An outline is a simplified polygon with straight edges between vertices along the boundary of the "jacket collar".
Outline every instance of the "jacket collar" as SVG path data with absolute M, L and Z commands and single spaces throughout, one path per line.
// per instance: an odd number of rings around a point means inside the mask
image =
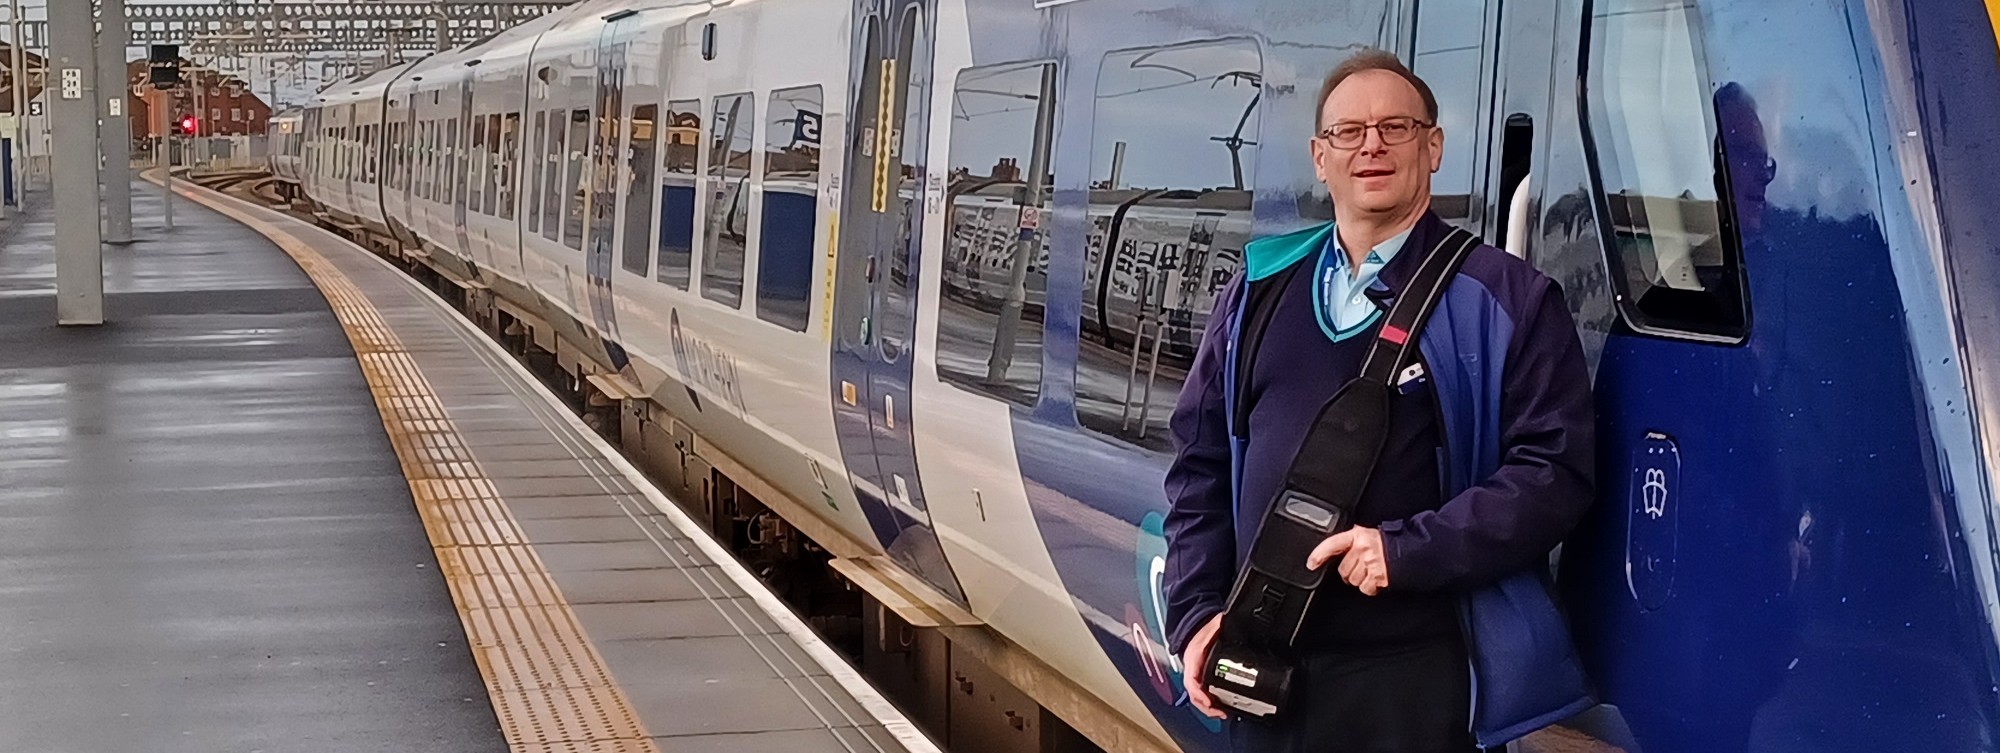
M 1256 239 L 1245 245 L 1244 258 L 1247 279 L 1254 282 L 1274 275 L 1324 248 L 1334 232 L 1334 222 L 1326 222 L 1281 235 Z M 1436 242 L 1449 232 L 1449 227 L 1428 208 L 1418 220 L 1401 251 L 1394 255 L 1381 271 L 1373 290 L 1400 291 Z

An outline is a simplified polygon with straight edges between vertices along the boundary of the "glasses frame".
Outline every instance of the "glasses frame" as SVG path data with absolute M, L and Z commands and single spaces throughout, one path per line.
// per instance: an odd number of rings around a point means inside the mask
M 1365 145 L 1369 130 L 1374 130 L 1384 146 L 1396 146 L 1415 141 L 1422 130 L 1436 127 L 1436 123 L 1411 116 L 1394 116 L 1367 123 L 1357 123 L 1353 121 L 1336 122 L 1320 130 L 1314 137 L 1324 140 L 1331 148 L 1346 150 L 1355 149 Z M 1380 126 L 1386 123 L 1399 120 L 1408 121 L 1414 126 L 1410 131 L 1410 138 L 1392 142 Z M 1360 125 L 1362 129 L 1359 138 L 1350 144 L 1343 145 L 1334 138 L 1333 130 L 1344 125 Z

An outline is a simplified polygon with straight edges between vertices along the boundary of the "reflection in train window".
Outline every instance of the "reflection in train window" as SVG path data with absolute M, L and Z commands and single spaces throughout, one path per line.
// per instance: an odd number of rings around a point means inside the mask
M 741 307 L 746 250 L 749 179 L 753 147 L 754 100 L 748 93 L 719 96 L 713 100 L 707 178 L 710 203 L 706 218 L 702 263 L 702 296 L 733 308 Z
M 1486 90 L 1483 85 L 1486 0 L 1426 0 L 1419 4 L 1412 70 L 1426 80 L 1439 104 L 1437 122 L 1444 135 L 1444 148 L 1440 166 L 1433 177 L 1432 208 L 1445 221 L 1461 224 L 1478 221 L 1482 207 L 1473 197 L 1480 193 L 1482 171 L 1476 168 L 1476 152 L 1483 130 L 1482 105 L 1490 98 L 1479 95 Z
M 888 248 L 887 274 L 883 281 L 877 315 L 877 344 L 884 361 L 897 362 L 909 337 L 914 314 L 909 292 L 917 283 L 911 275 L 912 250 L 919 242 L 910 235 L 922 222 L 908 219 L 922 212 L 922 178 L 928 150 L 926 120 L 931 71 L 930 35 L 924 32 L 926 21 L 917 5 L 904 14 L 896 37 L 894 75 L 901 83 L 901 92 L 890 91 L 890 123 L 901 120 L 900 128 L 891 131 L 888 142 L 891 158 L 897 162 L 886 188 L 902 208 L 892 214 L 897 218 L 898 235 Z
M 455 209 L 464 209 L 466 194 L 466 167 L 465 136 L 459 118 L 450 118 L 447 127 L 447 155 L 446 195 Z
M 1097 82 L 1089 205 L 1090 231 L 1085 265 L 1076 390 L 1078 420 L 1086 427 L 1151 450 L 1169 450 L 1166 425 L 1218 293 L 1239 268 L 1250 229 L 1262 81 L 1259 49 L 1248 40 L 1226 40 L 1112 53 L 1105 60 Z
M 497 113 L 486 116 L 485 121 L 486 134 L 485 170 L 482 182 L 484 189 L 484 198 L 480 212 L 490 216 L 497 215 L 497 210 L 503 166 L 501 159 L 501 116 Z
M 541 187 L 545 160 L 540 156 L 546 151 L 547 127 L 547 113 L 538 111 L 534 113 L 533 132 L 528 147 L 525 151 L 523 166 L 527 168 L 525 177 L 529 196 L 524 208 L 527 234 L 539 233 L 541 229 L 541 213 L 538 209 L 542 204 L 543 191 Z
M 543 155 L 544 165 L 540 207 L 542 236 L 551 241 L 557 240 L 559 236 L 562 204 L 561 191 L 563 168 L 562 156 L 564 147 L 565 111 L 559 108 L 548 110 L 549 132 Z
M 419 197 L 430 202 L 436 202 L 436 187 L 438 183 L 436 172 L 440 156 L 439 141 L 439 123 L 434 120 L 425 122 L 423 151 L 420 153 L 422 184 Z
M 1716 130 L 1696 8 L 1676 0 L 1599 0 L 1592 15 L 1586 83 L 1586 153 L 1594 173 L 1599 224 L 1612 268 L 1619 309 L 1634 331 L 1735 343 L 1747 336 L 1748 321 L 1738 240 L 1719 196 L 1715 154 Z
M 821 145 L 822 91 L 819 85 L 772 91 L 766 113 L 766 142 L 763 195 L 763 213 L 760 228 L 756 313 L 759 318 L 795 331 L 805 331 L 809 320 L 811 283 L 814 266 Z
M 517 162 L 516 157 L 519 152 L 519 141 L 521 121 L 521 113 L 516 112 L 505 114 L 501 127 L 500 158 L 501 170 L 499 180 L 499 217 L 504 220 L 511 220 L 515 218 L 517 197 Z
M 686 290 L 690 283 L 698 161 L 702 128 L 699 101 L 682 100 L 668 103 L 664 175 L 661 182 L 661 211 L 657 276 L 661 282 Z
M 467 175 L 468 206 L 470 211 L 476 213 L 481 211 L 485 195 L 490 185 L 486 177 L 490 171 L 490 166 L 484 165 L 487 148 L 487 118 L 483 116 L 474 116 L 471 120 L 470 146 L 468 151 L 469 171 Z
M 562 238 L 564 245 L 581 251 L 585 208 L 589 186 L 589 173 L 586 159 L 589 146 L 591 125 L 590 111 L 586 108 L 571 110 L 569 117 L 569 131 L 566 146 L 567 161 L 566 174 L 569 178 L 562 186 L 567 193 L 562 198 L 565 210 Z
M 656 123 L 658 115 L 658 104 L 638 105 L 631 113 L 627 148 L 628 164 L 624 172 L 626 195 L 624 205 L 622 267 L 643 277 L 651 260 L 652 229 L 655 183 L 655 161 L 657 153 Z
M 411 140 L 410 171 L 407 187 L 414 199 L 427 199 L 427 184 L 425 170 L 427 166 L 428 148 L 428 121 L 417 121 Z
M 947 195 L 949 222 L 942 263 L 935 361 L 941 380 L 1022 405 L 1031 405 L 1039 394 L 1048 264 L 1046 219 L 1050 205 L 1050 142 L 1055 116 L 1056 66 L 1044 63 L 963 71 L 957 81 L 952 98 Z

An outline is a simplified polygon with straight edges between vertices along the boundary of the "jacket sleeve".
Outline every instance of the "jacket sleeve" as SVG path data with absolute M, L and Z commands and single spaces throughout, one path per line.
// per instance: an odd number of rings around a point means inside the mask
M 1182 654 L 1195 633 L 1214 615 L 1223 610 L 1235 576 L 1235 551 L 1232 452 L 1224 393 L 1237 307 L 1244 281 L 1240 273 L 1218 295 L 1200 347 L 1169 421 L 1176 454 L 1164 480 L 1169 505 L 1164 523 L 1167 551 L 1162 584 L 1169 646 L 1175 657 Z
M 1542 560 L 1580 521 L 1594 497 L 1594 409 L 1587 366 L 1575 326 L 1558 285 L 1540 277 L 1526 314 L 1514 330 L 1501 380 L 1499 469 L 1434 510 L 1381 526 L 1390 588 L 1399 590 L 1469 589 L 1489 584 Z

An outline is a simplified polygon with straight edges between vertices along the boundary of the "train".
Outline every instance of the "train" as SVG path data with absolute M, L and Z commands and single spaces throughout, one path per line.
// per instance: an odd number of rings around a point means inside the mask
M 1068 750 L 1035 730 L 1058 723 L 1102 749 L 1222 751 L 1227 734 L 1188 706 L 1160 604 L 1168 419 L 1218 290 L 1238 271 L 1244 242 L 1332 217 L 1308 159 L 1320 78 L 1356 49 L 1393 50 L 1438 92 L 1445 149 L 1433 207 L 1448 220 L 1531 262 L 1564 287 L 1591 365 L 1598 409 L 1597 503 L 1550 567 L 1600 705 L 1563 724 L 1571 740 L 1641 752 L 1991 750 L 2000 747 L 2000 539 L 1994 518 L 2000 451 L 2000 216 L 1989 209 L 2000 188 L 1999 8 L 1967 0 L 585 0 L 470 44 L 332 85 L 291 118 L 272 164 L 308 211 L 431 277 L 478 321 L 535 354 L 662 476 L 752 521 L 756 542 L 782 522 L 880 606 L 865 659 L 929 666 L 900 699 L 944 720 L 953 750 Z M 961 712 L 993 698 L 986 671 L 1044 711 Z

